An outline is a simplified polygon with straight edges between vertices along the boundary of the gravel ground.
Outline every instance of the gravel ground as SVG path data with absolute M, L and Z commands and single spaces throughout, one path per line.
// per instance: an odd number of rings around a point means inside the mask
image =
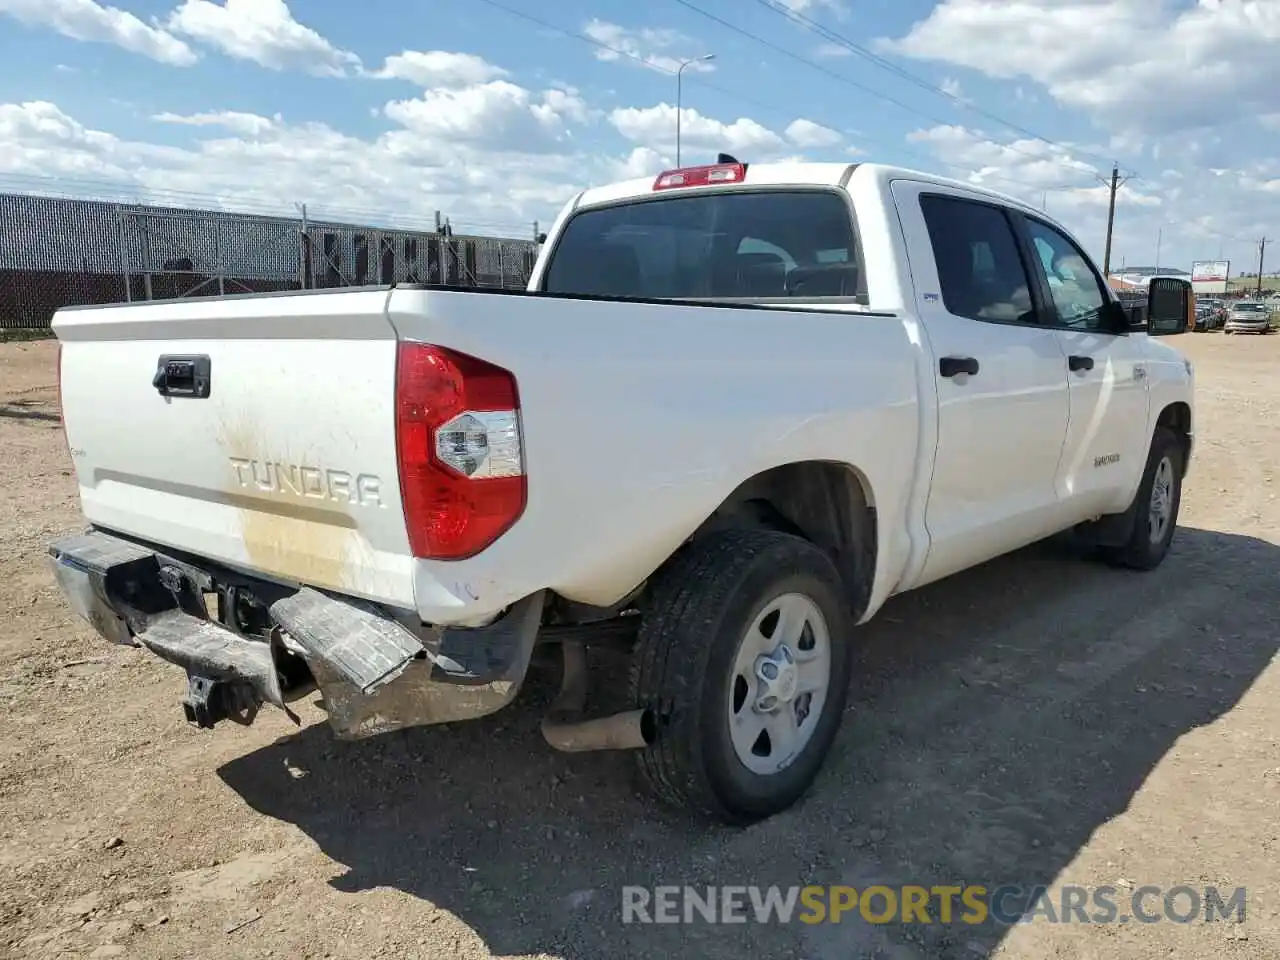
M 1280 956 L 1280 612 L 1280 339 L 1199 334 L 1177 339 L 1198 365 L 1198 445 L 1172 557 L 1154 574 L 1119 573 L 1040 545 L 893 601 L 862 631 L 851 707 L 831 760 L 810 798 L 788 813 L 746 830 L 705 828 L 634 797 L 626 756 L 556 756 L 541 743 L 536 724 L 553 688 L 547 678 L 533 683 L 516 707 L 486 720 L 345 745 L 334 741 L 310 702 L 298 730 L 278 711 L 265 711 L 253 727 L 194 731 L 181 718 L 182 674 L 139 651 L 105 646 L 66 608 L 43 562 L 46 541 L 79 526 L 77 497 L 59 424 L 51 342 L 0 344 L 0 957 L 329 958 L 782 958 L 1274 958 Z M 1248 888 L 1246 923 L 896 925 L 622 925 L 620 888 L 629 884 L 873 884 L 1089 885 Z

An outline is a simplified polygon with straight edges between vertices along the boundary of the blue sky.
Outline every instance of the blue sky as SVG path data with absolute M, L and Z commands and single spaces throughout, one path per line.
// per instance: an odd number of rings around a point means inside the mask
M 893 162 L 969 180 L 1030 199 L 1067 223 L 1100 258 L 1106 209 L 1105 176 L 1115 160 L 1129 177 L 1119 196 L 1114 264 L 1167 264 L 1227 256 L 1236 270 L 1256 263 L 1258 236 L 1280 232 L 1280 0 L 1110 0 L 942 0 L 656 0 L 644 5 L 607 0 L 360 0 L 0 0 L 0 190 L 36 190 L 281 212 L 303 202 L 314 215 L 428 224 L 439 209 L 459 230 L 527 236 L 581 186 L 659 171 L 675 163 L 675 63 L 711 52 L 716 59 L 684 71 L 683 162 L 711 160 L 720 149 L 757 162 L 786 157 Z

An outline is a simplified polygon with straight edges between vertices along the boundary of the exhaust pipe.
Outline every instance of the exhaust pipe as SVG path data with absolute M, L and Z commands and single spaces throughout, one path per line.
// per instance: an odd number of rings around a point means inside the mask
M 583 752 L 603 750 L 622 750 L 644 748 L 652 743 L 656 733 L 656 722 L 651 709 L 638 709 L 596 719 L 574 722 L 556 721 L 550 715 L 542 721 L 542 731 L 545 739 L 555 749 L 564 752 Z
M 580 641 L 566 640 L 561 645 L 563 653 L 563 677 L 559 694 L 541 723 L 543 736 L 550 746 L 561 752 L 579 752 L 636 749 L 650 745 L 656 737 L 656 717 L 650 709 L 636 709 L 600 718 L 585 720 L 581 718 L 585 708 L 587 680 L 585 648 Z

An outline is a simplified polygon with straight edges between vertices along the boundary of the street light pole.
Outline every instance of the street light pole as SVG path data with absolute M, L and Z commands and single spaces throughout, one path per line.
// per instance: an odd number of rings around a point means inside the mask
M 1160 260 L 1160 253 L 1161 249 L 1163 225 L 1161 225 L 1158 230 L 1156 249 L 1156 259 L 1155 270 L 1157 275 L 1159 274 Z
M 708 54 L 702 56 L 688 59 L 680 63 L 676 73 L 677 79 L 676 132 L 676 166 L 680 167 L 681 151 L 681 125 L 682 103 L 682 75 L 685 68 L 695 63 L 709 61 L 715 58 L 715 54 Z

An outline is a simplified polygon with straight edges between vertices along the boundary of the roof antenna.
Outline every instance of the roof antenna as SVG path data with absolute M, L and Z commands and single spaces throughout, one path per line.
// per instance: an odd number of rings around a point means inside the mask
M 740 162 L 734 157 L 725 153 L 718 153 L 717 164 L 737 164 Z

